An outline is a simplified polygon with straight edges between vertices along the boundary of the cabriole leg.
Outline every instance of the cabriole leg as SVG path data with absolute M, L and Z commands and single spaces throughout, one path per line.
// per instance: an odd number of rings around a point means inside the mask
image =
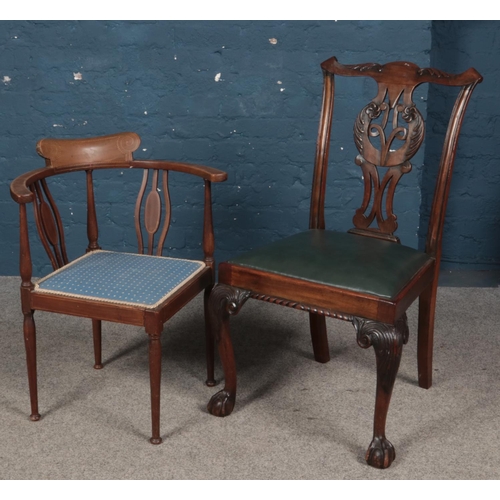
M 209 307 L 211 327 L 216 340 L 225 378 L 225 384 L 224 389 L 215 394 L 208 403 L 207 409 L 212 415 L 222 417 L 230 415 L 234 407 L 236 395 L 236 371 L 233 348 L 230 336 L 229 321 L 229 316 L 237 314 L 246 300 L 247 300 L 251 292 L 231 287 L 227 285 L 222 284 L 216 286 L 211 293 L 209 301 Z
M 36 329 L 32 311 L 29 313 L 24 314 L 24 322 L 23 324 L 27 366 L 31 407 L 31 411 L 30 420 L 37 421 L 40 419 L 40 415 L 38 411 L 37 377 L 36 354 Z
M 353 324 L 357 332 L 357 342 L 363 348 L 374 347 L 377 366 L 377 382 L 373 439 L 366 453 L 365 458 L 368 464 L 376 468 L 384 469 L 389 467 L 395 458 L 395 449 L 385 435 L 386 420 L 394 383 L 399 367 L 403 345 L 408 341 L 408 330 L 406 313 L 393 325 L 385 324 L 359 318 L 353 318 Z
M 93 336 L 94 356 L 95 360 L 94 369 L 103 369 L 102 360 L 102 341 L 101 343 L 102 321 L 100 320 L 92 319 Z

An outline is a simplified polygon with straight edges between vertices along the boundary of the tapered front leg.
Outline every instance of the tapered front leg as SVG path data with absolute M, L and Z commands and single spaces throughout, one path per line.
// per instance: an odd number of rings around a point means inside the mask
M 212 332 L 210 321 L 209 310 L 209 297 L 213 287 L 209 287 L 205 289 L 204 296 L 204 304 L 205 324 L 206 346 L 207 378 L 205 382 L 207 386 L 212 387 L 216 385 L 216 382 L 214 376 L 214 357 L 215 345 L 214 336 Z
M 92 319 L 93 336 L 94 356 L 95 360 L 94 369 L 103 369 L 102 360 L 102 342 L 101 338 L 102 332 L 102 321 L 100 320 Z
M 150 441 L 153 444 L 162 444 L 162 439 L 160 436 L 160 398 L 161 376 L 161 344 L 160 335 L 149 334 L 149 360 L 150 374 L 151 396 L 152 433 Z
M 385 435 L 386 420 L 394 383 L 399 367 L 403 345 L 408 341 L 408 330 L 406 313 L 393 325 L 385 324 L 359 318 L 353 318 L 353 324 L 357 332 L 357 342 L 363 348 L 374 347 L 377 365 L 377 382 L 373 439 L 366 453 L 365 458 L 368 464 L 374 467 L 383 469 L 389 467 L 395 458 L 395 449 Z
M 224 389 L 215 394 L 208 403 L 207 409 L 213 415 L 222 417 L 227 416 L 231 413 L 234 407 L 236 395 L 236 371 L 233 348 L 230 336 L 229 323 L 229 316 L 237 314 L 246 300 L 247 300 L 251 292 L 231 287 L 227 285 L 222 284 L 216 286 L 211 293 L 209 301 L 209 310 L 210 314 L 211 328 L 216 340 L 225 378 L 225 384 Z
M 30 420 L 37 421 L 40 419 L 40 415 L 38 411 L 37 377 L 36 343 L 36 329 L 32 311 L 29 313 L 24 314 L 24 320 L 23 324 L 26 355 L 27 366 L 29 387 L 31 408 Z

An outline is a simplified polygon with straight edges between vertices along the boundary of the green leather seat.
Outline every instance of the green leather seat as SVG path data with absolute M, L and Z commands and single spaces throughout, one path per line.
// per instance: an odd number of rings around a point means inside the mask
M 308 230 L 251 251 L 229 261 L 232 264 L 277 274 L 368 294 L 389 299 L 393 299 L 420 269 L 433 259 L 426 254 L 406 246 L 384 240 L 347 233 L 322 230 Z

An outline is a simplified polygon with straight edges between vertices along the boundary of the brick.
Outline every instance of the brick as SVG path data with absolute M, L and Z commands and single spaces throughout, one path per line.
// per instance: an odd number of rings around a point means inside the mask
M 334 54 L 345 64 L 369 61 L 412 60 L 426 67 L 430 62 L 431 36 L 430 21 L 196 21 L 21 21 L 0 22 L 0 171 L 2 178 L 4 227 L 17 228 L 18 208 L 8 197 L 8 183 L 18 174 L 44 165 L 35 152 L 36 141 L 42 137 L 86 137 L 128 130 L 135 130 L 143 139 L 136 158 L 160 158 L 204 164 L 229 171 L 228 182 L 213 185 L 214 213 L 217 241 L 216 258 L 228 258 L 236 252 L 307 228 L 311 185 L 322 90 L 321 62 Z M 348 229 L 363 192 L 360 171 L 353 161 L 357 153 L 352 141 L 352 126 L 357 113 L 377 92 L 368 79 L 336 79 L 339 98 L 335 106 L 327 206 L 330 227 Z M 136 251 L 133 209 L 141 179 L 140 172 L 95 172 L 95 187 L 102 246 L 118 250 Z M 203 180 L 173 173 L 170 177 L 173 219 L 166 245 L 175 256 L 201 256 Z M 86 248 L 85 175 L 74 175 L 56 181 L 53 188 L 69 235 L 75 240 L 68 244 L 74 258 Z M 494 148 L 479 124 L 492 115 L 488 105 L 495 89 L 491 88 L 477 104 L 478 115 L 464 133 L 472 141 L 484 139 L 481 166 L 474 166 L 482 179 L 493 165 Z M 420 175 L 416 168 L 411 179 L 402 183 L 403 197 L 401 221 L 410 224 L 405 238 L 413 240 L 420 216 Z M 34 270 L 48 273 L 47 258 L 34 235 L 33 248 Z M 13 254 L 6 251 L 0 272 L 10 273 L 17 268 L 17 248 Z M 465 142 L 460 158 L 468 160 L 480 149 Z M 4 233 L 17 246 L 18 235 Z M 498 123 L 491 119 L 490 125 L 495 132 Z M 75 80 L 74 73 L 81 72 L 82 80 Z M 3 76 L 10 76 L 11 82 L 2 83 Z M 414 163 L 420 165 L 425 161 L 419 157 Z M 427 97 L 424 87 L 421 96 Z
M 443 263 L 448 268 L 490 269 L 500 263 L 499 245 L 495 236 L 495 218 L 498 213 L 498 192 L 500 181 L 496 166 L 498 156 L 496 134 L 499 128 L 497 116 L 496 82 L 500 68 L 490 55 L 498 50 L 500 42 L 497 35 L 498 23 L 489 21 L 471 22 L 452 22 L 438 21 L 433 23 L 433 43 L 431 53 L 431 64 L 451 72 L 461 72 L 473 65 L 483 76 L 485 81 L 476 88 L 466 115 L 456 158 L 443 239 Z M 429 95 L 429 106 L 434 110 L 430 114 L 429 127 L 443 134 L 446 127 L 445 115 L 450 111 L 450 98 L 445 96 L 445 92 L 431 91 Z M 432 140 L 426 142 L 426 162 L 438 162 L 441 145 Z M 422 197 L 426 202 L 425 213 L 427 213 L 432 185 L 423 185 Z

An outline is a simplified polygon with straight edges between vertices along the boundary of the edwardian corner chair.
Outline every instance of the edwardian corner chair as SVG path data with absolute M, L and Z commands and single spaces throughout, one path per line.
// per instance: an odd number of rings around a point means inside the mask
M 20 175 L 11 183 L 11 196 L 20 205 L 20 250 L 21 298 L 31 406 L 31 421 L 40 420 L 38 407 L 35 326 L 33 314 L 37 310 L 73 315 L 92 319 L 95 362 L 94 368 L 99 369 L 103 367 L 101 359 L 101 321 L 105 320 L 144 327 L 149 337 L 149 361 L 151 392 L 152 430 L 151 444 L 161 444 L 160 425 L 161 335 L 164 323 L 200 292 L 205 291 L 205 316 L 207 352 L 207 386 L 215 385 L 213 374 L 214 343 L 207 316 L 208 295 L 214 284 L 214 235 L 212 222 L 211 183 L 224 181 L 228 178 L 225 172 L 204 166 L 174 162 L 150 160 L 133 160 L 133 153 L 140 146 L 140 137 L 131 131 L 107 136 L 82 139 L 41 139 L 37 145 L 37 151 L 46 161 L 46 167 Z M 93 182 L 93 170 L 126 169 L 143 169 L 143 177 L 135 207 L 134 217 L 138 243 L 138 254 L 101 250 L 98 241 L 98 229 Z M 203 261 L 170 258 L 161 256 L 171 219 L 171 208 L 168 179 L 169 171 L 181 172 L 199 177 L 204 180 Z M 67 255 L 63 225 L 60 214 L 47 182 L 48 178 L 78 171 L 84 171 L 86 176 L 88 248 L 83 256 L 70 262 Z M 32 265 L 28 232 L 27 207 L 29 203 L 33 204 L 35 220 L 38 234 L 55 271 L 34 284 L 32 280 Z M 143 215 L 147 243 L 145 244 L 141 227 L 141 215 Z M 161 226 L 161 231 L 155 247 L 155 236 Z M 162 215 L 162 203 L 159 192 L 163 194 L 164 206 Z M 149 193 L 144 201 L 147 188 Z
M 405 310 L 419 296 L 418 359 L 418 382 L 423 389 L 431 386 L 434 317 L 444 219 L 459 132 L 472 91 L 483 78 L 472 68 L 459 75 L 448 74 L 431 68 L 421 68 L 409 62 L 396 62 L 385 64 L 340 65 L 334 57 L 322 63 L 324 87 L 312 189 L 309 230 L 249 252 L 219 265 L 219 283 L 211 292 L 209 308 L 225 376 L 225 388 L 210 399 L 208 410 L 216 416 L 229 415 L 234 408 L 236 392 L 236 370 L 229 329 L 229 315 L 236 315 L 249 297 L 309 312 L 314 359 L 324 363 L 330 360 L 325 320 L 325 316 L 351 321 L 357 333 L 357 342 L 363 348 L 374 347 L 377 363 L 377 380 L 373 438 L 365 457 L 369 465 L 387 469 L 395 458 L 394 446 L 385 438 L 386 417 L 403 347 L 409 337 Z M 395 188 L 402 175 L 411 170 L 411 160 L 424 139 L 424 121 L 413 100 L 413 91 L 422 83 L 461 87 L 448 127 L 436 184 L 425 252 L 401 245 L 393 232 L 398 228 L 392 206 Z M 359 153 L 355 161 L 361 168 L 364 178 L 364 198 L 353 219 L 354 228 L 346 233 L 325 230 L 324 208 L 327 165 L 333 109 L 335 75 L 350 77 L 372 77 L 378 85 L 377 95 L 357 116 L 354 126 L 354 140 Z

